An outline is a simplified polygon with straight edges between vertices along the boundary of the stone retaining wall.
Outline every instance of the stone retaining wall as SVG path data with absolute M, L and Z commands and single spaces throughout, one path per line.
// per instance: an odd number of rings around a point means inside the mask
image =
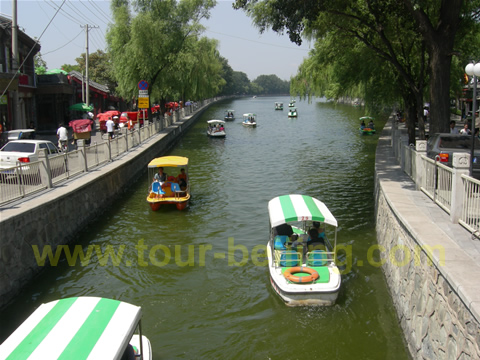
M 428 259 L 425 251 L 418 251 L 420 257 L 416 262 L 415 251 L 421 246 L 405 228 L 389 206 L 384 193 L 380 191 L 377 203 L 377 235 L 378 243 L 386 249 L 382 253 L 385 262 L 383 268 L 410 352 L 414 359 L 480 359 L 480 326 L 471 313 L 436 266 Z M 394 260 L 386 257 L 393 252 L 397 255 Z M 405 256 L 409 256 L 410 261 L 406 261 Z
M 101 215 L 125 189 L 138 179 L 139 173 L 144 172 L 150 160 L 163 154 L 173 146 L 207 107 L 204 107 L 188 119 L 177 122 L 132 150 L 124 156 L 78 177 L 44 193 L 25 199 L 22 203 L 3 208 L 0 221 L 1 240 L 0 245 L 0 308 L 5 306 L 14 299 L 15 295 L 36 276 L 41 272 L 44 266 L 38 266 L 35 258 L 32 254 L 32 245 L 38 245 L 40 252 L 44 245 L 51 245 L 54 250 L 56 246 L 69 243 L 81 229 Z

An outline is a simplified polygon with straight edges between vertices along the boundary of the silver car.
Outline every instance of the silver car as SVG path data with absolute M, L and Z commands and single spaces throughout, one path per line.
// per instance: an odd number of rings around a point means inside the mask
M 471 135 L 454 134 L 446 133 L 437 133 L 430 136 L 427 143 L 427 157 L 434 159 L 438 156 L 439 161 L 443 164 L 452 167 L 453 153 L 471 153 L 472 141 Z M 480 139 L 475 137 L 473 165 L 473 174 L 475 178 L 480 179 Z

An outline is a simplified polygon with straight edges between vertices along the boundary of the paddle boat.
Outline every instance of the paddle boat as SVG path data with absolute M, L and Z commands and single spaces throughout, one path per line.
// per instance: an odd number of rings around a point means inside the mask
M 225 121 L 221 120 L 208 120 L 207 123 L 208 124 L 207 131 L 207 135 L 211 137 L 224 137 L 226 136 L 225 127 L 224 129 Z
M 190 197 L 190 187 L 188 179 L 188 158 L 177 156 L 166 156 L 153 159 L 148 165 L 148 178 L 151 183 L 146 200 L 153 211 L 158 210 L 161 205 L 171 204 L 175 204 L 178 210 L 182 210 L 187 207 Z M 167 175 L 177 173 L 177 176 Z
M 256 114 L 250 113 L 245 113 L 244 115 L 243 113 L 243 118 L 242 125 L 246 127 L 256 127 L 257 125 L 256 118 Z
M 283 110 L 283 103 L 281 102 L 276 102 L 275 105 L 275 110 Z
M 115 360 L 126 359 L 133 359 L 152 360 L 152 354 L 151 343 L 146 336 L 142 335 L 141 321 L 142 313 L 140 307 L 121 301 L 96 297 L 73 297 L 53 301 L 40 305 L 0 346 L 0 358 L 5 359 L 111 359 Z
M 295 107 L 296 100 L 295 99 L 291 99 L 290 104 L 289 102 L 289 107 Z
M 235 110 L 229 109 L 231 110 L 226 110 L 225 113 L 224 120 L 227 121 L 231 121 L 235 120 L 235 118 L 234 114 Z
M 290 108 L 288 113 L 288 117 L 297 117 L 297 112 L 296 108 Z
M 334 304 L 338 296 L 341 285 L 341 275 L 336 263 L 337 221 L 323 202 L 307 195 L 283 195 L 270 200 L 268 204 L 268 209 L 270 224 L 270 236 L 267 247 L 268 268 L 272 287 L 288 306 L 326 306 Z M 324 232 L 326 225 L 328 234 L 334 234 L 335 241 L 333 247 Z M 313 242 L 309 242 L 309 236 L 320 234 Z M 311 230 L 317 225 L 319 229 Z
M 373 122 L 374 118 L 369 116 L 363 116 L 365 117 L 360 117 L 361 123 L 359 130 L 361 134 L 366 135 L 372 135 L 376 133 L 376 131 L 374 127 L 374 123 Z M 366 121 L 368 121 L 368 124 L 365 124 Z

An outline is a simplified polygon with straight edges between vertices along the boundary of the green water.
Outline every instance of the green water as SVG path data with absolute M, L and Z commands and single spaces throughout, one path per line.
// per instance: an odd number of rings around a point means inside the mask
M 224 102 L 210 107 L 169 154 L 190 158 L 189 176 L 192 189 L 192 199 L 188 209 L 180 213 L 173 207 L 152 212 L 145 201 L 149 179 L 143 174 L 102 217 L 79 234 L 77 243 L 86 251 L 88 245 L 96 245 L 104 251 L 109 247 L 117 252 L 125 249 L 117 265 L 110 261 L 103 264 L 94 253 L 88 264 L 70 264 L 65 260 L 44 272 L 1 316 L 0 340 L 4 339 L 41 303 L 72 296 L 98 296 L 112 298 L 143 306 L 143 332 L 151 341 L 155 359 L 405 359 L 409 357 L 381 269 L 372 265 L 367 256 L 369 248 L 376 243 L 373 188 L 375 148 L 378 136 L 362 136 L 358 131 L 361 109 L 318 102 L 310 104 L 297 100 L 298 119 L 287 118 L 289 97 L 272 98 L 248 98 Z M 311 195 L 323 201 L 339 221 L 338 243 L 349 253 L 340 257 L 343 263 L 342 287 L 336 306 L 321 308 L 291 308 L 286 306 L 270 286 L 267 268 L 258 264 L 263 259 L 251 260 L 257 245 L 265 245 L 269 234 L 267 204 L 272 197 L 294 193 Z M 236 109 L 236 121 L 226 123 L 227 138 L 223 139 L 207 138 L 206 120 L 222 119 L 226 109 Z M 248 112 L 257 113 L 258 128 L 252 129 L 241 126 L 241 115 Z M 274 111 L 275 101 L 283 101 L 286 110 Z M 377 128 L 384 124 L 379 118 Z

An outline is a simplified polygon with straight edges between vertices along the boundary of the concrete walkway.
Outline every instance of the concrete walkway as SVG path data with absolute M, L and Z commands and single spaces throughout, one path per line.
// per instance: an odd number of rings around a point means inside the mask
M 395 214 L 405 226 L 407 231 L 414 236 L 420 245 L 441 246 L 445 249 L 444 258 L 435 251 L 432 260 L 475 318 L 480 322 L 480 240 L 472 235 L 462 225 L 450 223 L 450 216 L 421 191 L 415 190 L 415 184 L 401 169 L 395 158 L 391 144 L 391 123 L 389 122 L 385 127 L 378 143 L 376 157 L 376 172 L 380 183 L 389 203 Z

